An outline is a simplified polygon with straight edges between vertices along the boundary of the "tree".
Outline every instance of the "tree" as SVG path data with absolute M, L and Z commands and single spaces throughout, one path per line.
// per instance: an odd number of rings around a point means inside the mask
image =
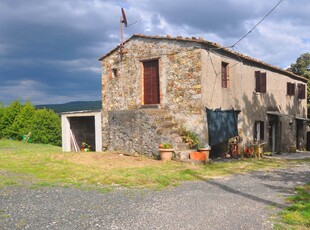
M 301 75 L 309 79 L 310 79 L 310 53 L 304 53 L 306 54 L 302 54 L 298 59 L 297 57 L 296 63 L 291 64 L 291 66 L 287 69 L 292 72 L 298 75 Z
M 300 75 L 305 77 L 308 79 L 307 86 L 307 101 L 309 105 L 310 99 L 310 53 L 303 53 L 298 59 L 297 57 L 296 63 L 291 64 L 291 66 L 287 69 L 290 71 L 298 75 Z

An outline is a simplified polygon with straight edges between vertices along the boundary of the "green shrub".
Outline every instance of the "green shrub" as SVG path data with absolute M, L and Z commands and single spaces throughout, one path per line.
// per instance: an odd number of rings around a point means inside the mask
M 18 101 L 15 101 L 11 103 L 10 106 L 6 107 L 3 108 L 2 115 L 0 118 L 0 137 L 3 138 L 3 137 L 8 138 L 12 138 L 11 134 L 12 135 L 14 135 L 14 131 L 12 129 L 12 125 L 16 117 L 20 112 L 22 108 L 22 104 Z
M 11 127 L 11 130 L 10 137 L 14 139 L 21 140 L 23 136 L 24 135 L 31 131 L 32 131 L 32 126 L 34 118 L 34 116 L 36 112 L 35 108 L 30 102 L 26 102 L 22 107 L 19 113 L 15 118 L 13 123 Z
M 40 109 L 36 111 L 32 125 L 32 133 L 31 137 L 34 143 L 51 144 L 59 146 L 61 145 L 61 124 L 59 116 L 52 110 L 42 109 Z
M 41 143 L 46 144 L 61 145 L 61 124 L 60 117 L 52 110 L 40 109 L 36 109 L 30 102 L 26 102 L 23 106 L 19 101 L 15 101 L 10 104 L 11 105 L 6 107 L 0 103 L 0 138 L 11 138 L 17 140 L 22 140 L 23 136 L 31 132 L 31 138 L 34 143 Z

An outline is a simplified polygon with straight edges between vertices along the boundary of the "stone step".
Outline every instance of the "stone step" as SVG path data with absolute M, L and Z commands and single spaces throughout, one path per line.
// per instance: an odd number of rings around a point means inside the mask
M 186 143 L 180 142 L 178 143 L 174 143 L 174 149 L 177 151 L 193 151 L 191 150 L 190 150 L 189 145 Z
M 183 150 L 181 151 L 179 150 L 174 151 L 176 152 L 177 159 L 180 160 L 189 160 L 190 158 L 190 152 L 191 154 L 192 150 Z

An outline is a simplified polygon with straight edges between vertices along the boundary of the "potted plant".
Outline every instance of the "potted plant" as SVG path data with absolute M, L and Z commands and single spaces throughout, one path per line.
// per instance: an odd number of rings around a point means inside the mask
M 211 149 L 211 148 L 208 144 L 204 145 L 199 144 L 198 147 L 198 151 L 203 154 L 205 154 L 205 161 L 208 161 L 209 160 L 209 156 Z
M 165 161 L 167 160 L 171 160 L 173 155 L 174 150 L 172 144 L 168 143 L 161 143 L 159 146 L 160 156 L 161 160 Z
M 82 142 L 81 149 L 82 152 L 89 152 L 90 150 L 90 145 L 85 142 Z
M 182 138 L 182 141 L 185 143 L 187 143 L 190 149 L 197 148 L 199 142 L 198 138 L 196 134 L 188 130 L 186 130 L 183 126 L 179 132 L 179 134 Z

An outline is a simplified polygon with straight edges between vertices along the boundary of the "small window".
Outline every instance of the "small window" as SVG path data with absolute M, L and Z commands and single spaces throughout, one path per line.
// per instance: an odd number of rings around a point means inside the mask
M 266 93 L 266 73 L 262 73 L 259 71 L 255 71 L 255 91 L 259 93 Z
M 224 62 L 222 62 L 222 68 L 221 72 L 222 76 L 222 87 L 224 88 L 228 88 L 229 74 L 229 64 Z
M 254 140 L 258 141 L 260 140 L 264 140 L 264 122 L 262 121 L 255 121 L 254 130 Z
M 305 99 L 306 97 L 305 85 L 303 84 L 299 84 L 297 85 L 298 87 L 298 99 Z
M 117 78 L 117 74 L 118 74 L 117 68 L 113 68 L 112 71 L 112 78 Z
M 294 96 L 295 94 L 295 83 L 292 83 L 288 82 L 287 85 L 287 95 L 290 96 Z

